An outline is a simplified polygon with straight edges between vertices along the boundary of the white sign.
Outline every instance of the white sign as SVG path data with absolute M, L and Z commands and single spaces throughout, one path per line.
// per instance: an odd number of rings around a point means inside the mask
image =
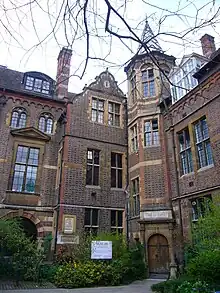
M 92 241 L 91 244 L 91 259 L 112 259 L 112 241 Z
M 172 214 L 171 210 L 162 210 L 160 211 L 149 211 L 141 212 L 141 219 L 172 219 Z

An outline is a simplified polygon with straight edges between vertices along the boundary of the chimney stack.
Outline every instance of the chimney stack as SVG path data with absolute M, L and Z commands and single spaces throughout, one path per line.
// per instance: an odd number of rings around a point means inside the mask
M 201 42 L 203 54 L 205 57 L 210 58 L 210 57 L 216 50 L 214 39 L 214 37 L 208 34 L 205 34 L 200 40 Z
M 58 56 L 57 74 L 56 79 L 56 91 L 57 97 L 60 99 L 64 99 L 62 98 L 67 97 L 68 91 L 68 86 L 70 74 L 70 67 L 72 52 L 72 50 L 63 47 Z

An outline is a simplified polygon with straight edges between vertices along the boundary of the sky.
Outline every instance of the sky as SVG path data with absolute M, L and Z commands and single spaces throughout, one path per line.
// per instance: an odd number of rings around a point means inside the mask
M 99 60 L 89 60 L 84 76 L 80 78 L 84 68 L 86 53 L 86 48 L 85 28 L 82 16 L 74 0 L 22 0 L 2 0 L 0 4 L 0 65 L 19 71 L 40 71 L 56 79 L 57 57 L 61 48 L 71 43 L 73 52 L 71 64 L 71 77 L 69 83 L 69 91 L 78 93 L 83 90 L 84 85 L 93 82 L 94 78 L 108 67 L 110 72 L 115 75 L 116 80 L 123 91 L 127 93 L 126 75 L 123 68 L 127 61 L 136 53 L 138 45 L 135 41 L 127 40 L 120 40 L 115 37 L 110 37 L 105 31 L 105 21 L 107 13 L 107 8 L 104 0 L 89 0 L 88 4 L 87 21 L 90 34 L 89 46 L 90 56 L 98 58 L 106 57 L 107 62 Z M 158 32 L 160 20 L 163 20 L 160 26 L 160 32 L 176 34 L 175 38 L 164 34 L 159 36 L 158 40 L 165 53 L 175 56 L 179 62 L 184 54 L 188 54 L 192 52 L 202 53 L 199 39 L 207 32 L 215 37 L 216 48 L 220 47 L 220 13 L 217 14 L 217 20 L 215 24 L 207 26 L 187 35 L 184 40 L 178 38 L 183 32 L 196 25 L 212 17 L 218 10 L 220 6 L 220 0 L 210 1 L 204 0 L 171 0 L 167 1 L 155 0 L 127 0 L 124 6 L 125 0 L 111 0 L 111 4 L 124 18 L 137 35 L 141 37 L 146 17 L 154 33 Z M 113 31 L 130 37 L 130 34 L 118 17 L 111 13 L 110 18 L 110 27 Z M 70 8 L 69 14 L 65 9 L 67 1 Z M 175 15 L 173 11 L 178 11 L 179 16 Z M 77 25 L 76 20 L 78 11 L 79 15 Z M 81 5 L 86 2 L 81 0 Z M 65 22 L 62 20 L 65 14 Z

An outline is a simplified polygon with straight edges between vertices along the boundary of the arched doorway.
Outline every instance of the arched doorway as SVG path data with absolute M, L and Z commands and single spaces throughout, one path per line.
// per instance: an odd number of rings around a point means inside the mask
M 18 217 L 17 219 L 19 222 L 27 237 L 29 237 L 31 240 L 36 241 L 37 239 L 37 230 L 36 226 L 32 221 L 27 218 L 22 217 Z
M 152 274 L 165 274 L 169 272 L 169 251 L 168 242 L 165 236 L 164 236 L 160 234 L 154 234 L 149 238 L 148 243 L 148 257 L 149 273 Z

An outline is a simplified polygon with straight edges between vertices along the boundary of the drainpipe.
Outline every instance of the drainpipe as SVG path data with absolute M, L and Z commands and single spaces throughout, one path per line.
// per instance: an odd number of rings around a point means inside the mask
M 57 211 L 56 222 L 55 239 L 54 248 L 54 258 L 56 254 L 57 243 L 58 233 L 58 227 L 60 211 L 60 195 L 62 182 L 63 168 L 63 161 L 64 163 L 63 155 L 65 142 L 66 128 L 66 117 L 63 117 L 64 121 L 61 121 L 61 124 L 62 122 L 64 126 L 63 137 L 62 135 L 63 141 L 62 145 L 61 160 L 60 175 L 59 182 L 58 195 L 58 199 L 56 207 Z
M 182 216 L 181 199 L 178 197 L 180 197 L 179 180 L 179 175 L 177 163 L 176 156 L 176 146 L 174 133 L 174 129 L 172 121 L 172 116 L 171 119 L 171 125 L 170 129 L 172 137 L 172 146 L 173 154 L 174 164 L 175 176 L 175 180 L 176 190 L 177 194 L 176 194 L 179 199 L 178 200 L 178 208 L 179 212 L 180 226 L 181 241 L 181 253 L 183 258 L 183 223 Z
M 124 100 L 125 118 L 126 136 L 127 146 L 126 155 L 127 159 L 126 164 L 126 189 L 130 188 L 129 187 L 129 159 L 128 142 L 128 108 L 127 99 Z M 126 234 L 127 244 L 129 244 L 129 191 L 127 191 L 125 192 L 126 198 L 125 197 L 126 202 Z

